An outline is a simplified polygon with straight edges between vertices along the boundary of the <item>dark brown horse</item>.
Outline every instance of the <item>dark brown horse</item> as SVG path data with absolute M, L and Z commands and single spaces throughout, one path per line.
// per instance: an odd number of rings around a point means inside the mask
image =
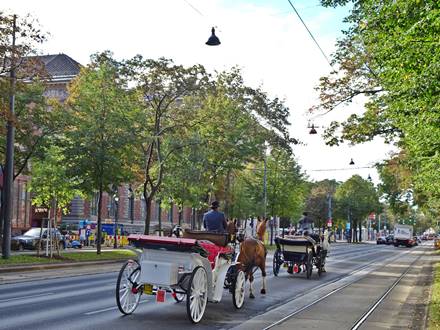
M 248 238 L 243 241 L 240 245 L 240 252 L 236 261 L 240 263 L 240 267 L 245 273 L 247 279 L 249 279 L 250 286 L 249 287 L 250 294 L 250 298 L 255 298 L 253 292 L 252 283 L 254 279 L 254 272 L 259 268 L 262 274 L 262 285 L 261 294 L 266 294 L 266 273 L 265 268 L 267 251 L 263 243 L 261 238 L 265 237 L 264 236 L 268 219 L 264 219 L 264 220 L 258 223 L 257 230 L 257 236 L 259 239 L 252 238 Z

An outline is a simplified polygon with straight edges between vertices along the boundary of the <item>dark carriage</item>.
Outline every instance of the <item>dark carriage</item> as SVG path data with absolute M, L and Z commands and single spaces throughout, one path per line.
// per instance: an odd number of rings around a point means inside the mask
M 285 237 L 276 237 L 275 241 L 277 249 L 276 249 L 273 260 L 273 272 L 275 276 L 278 276 L 280 268 L 284 265 L 287 269 L 288 273 L 297 273 L 306 272 L 307 279 L 310 279 L 312 274 L 313 266 L 317 268 L 319 277 L 324 270 L 325 261 L 328 251 L 321 246 L 319 238 L 316 241 L 312 238 L 308 236 L 287 236 Z

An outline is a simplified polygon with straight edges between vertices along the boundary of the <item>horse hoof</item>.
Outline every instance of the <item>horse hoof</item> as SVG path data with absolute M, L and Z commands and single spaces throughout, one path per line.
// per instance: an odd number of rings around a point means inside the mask
M 253 299 L 256 297 L 251 293 L 249 296 L 249 298 Z
M 261 289 L 261 294 L 266 294 L 266 290 L 265 289 Z

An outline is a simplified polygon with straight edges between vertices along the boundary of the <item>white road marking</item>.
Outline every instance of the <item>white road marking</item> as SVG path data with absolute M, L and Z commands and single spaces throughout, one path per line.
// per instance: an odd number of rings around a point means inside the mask
M 0 303 L 2 303 L 17 300 L 21 299 L 25 299 L 37 297 L 53 295 L 55 293 L 43 293 L 45 294 L 28 295 L 20 297 L 17 297 L 5 299 L 0 300 Z
M 88 312 L 84 313 L 84 315 L 92 315 L 96 314 L 113 310 L 118 309 L 118 307 L 116 306 L 112 306 L 114 307 L 109 307 L 104 309 Z M 145 300 L 140 302 L 138 303 L 141 304 L 149 302 L 148 300 Z

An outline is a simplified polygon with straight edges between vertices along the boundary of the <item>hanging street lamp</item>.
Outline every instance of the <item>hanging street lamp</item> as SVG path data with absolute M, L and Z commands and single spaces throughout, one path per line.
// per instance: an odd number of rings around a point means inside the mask
M 211 30 L 212 33 L 207 42 L 206 41 L 206 45 L 213 46 L 217 46 L 221 44 L 220 40 L 219 39 L 215 34 L 215 29 L 213 26 Z

